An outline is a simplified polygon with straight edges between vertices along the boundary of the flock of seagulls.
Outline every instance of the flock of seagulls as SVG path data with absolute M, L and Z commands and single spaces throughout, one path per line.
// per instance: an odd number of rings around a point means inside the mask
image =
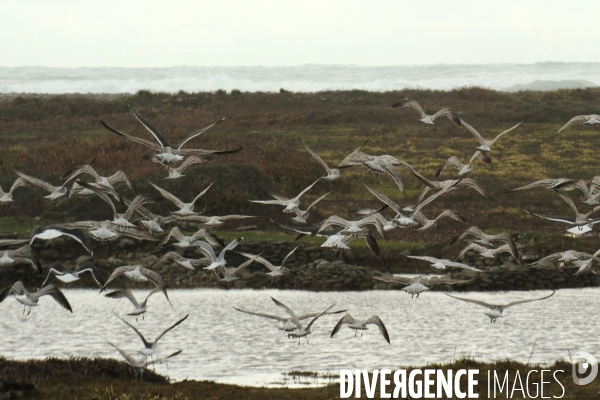
M 84 198 L 98 195 L 113 211 L 113 220 L 71 222 L 33 229 L 30 239 L 0 240 L 0 247 L 20 247 L 0 251 L 0 268 L 23 263 L 31 266 L 41 278 L 41 286 L 35 291 L 28 291 L 20 280 L 0 292 L 0 303 L 11 295 L 30 312 L 41 296 L 50 295 L 60 306 L 73 313 L 72 308 L 62 291 L 48 280 L 55 279 L 68 284 L 89 274 L 103 293 L 111 282 L 122 276 L 138 282 L 147 282 L 153 285 L 140 303 L 129 289 L 116 289 L 105 294 L 107 298 L 129 300 L 135 308 L 126 315 L 138 319 L 148 312 L 148 301 L 154 294 L 162 293 L 172 307 L 164 279 L 153 268 L 169 259 L 183 269 L 212 271 L 224 287 L 229 288 L 238 279 L 241 270 L 254 263 L 266 268 L 264 275 L 273 280 L 290 273 L 286 263 L 297 250 L 298 245 L 277 265 L 258 254 L 237 252 L 247 260 L 239 265 L 230 267 L 226 258 L 243 240 L 242 236 L 225 244 L 210 228 L 232 221 L 259 217 L 244 215 L 206 215 L 214 210 L 198 212 L 196 204 L 218 181 L 218 177 L 196 196 L 185 191 L 174 194 L 151 182 L 154 193 L 141 194 L 124 171 L 118 171 L 110 176 L 102 176 L 94 170 L 93 162 L 68 170 L 62 177 L 63 183 L 57 186 L 20 172 L 8 192 L 0 191 L 0 203 L 12 203 L 15 190 L 35 185 L 50 193 L 43 197 L 53 202 L 67 195 Z M 489 200 L 488 192 L 470 177 L 478 161 L 490 164 L 493 146 L 500 138 L 518 128 L 522 121 L 488 141 L 449 107 L 428 115 L 415 100 L 403 99 L 390 108 L 411 108 L 420 113 L 420 123 L 430 126 L 440 117 L 447 117 L 459 130 L 463 127 L 473 135 L 477 142 L 468 164 L 463 164 L 457 154 L 443 162 L 433 178 L 424 177 L 407 162 L 390 155 L 371 155 L 362 150 L 368 141 L 332 167 L 302 141 L 304 148 L 323 168 L 324 174 L 292 198 L 273 192 L 269 193 L 272 199 L 248 199 L 255 204 L 280 206 L 293 224 L 278 226 L 298 233 L 297 240 L 305 236 L 325 237 L 322 246 L 339 253 L 349 249 L 352 241 L 362 238 L 376 257 L 380 256 L 377 237 L 386 238 L 386 232 L 398 229 L 433 229 L 441 218 L 449 218 L 462 223 L 467 221 L 457 210 L 445 210 L 432 219 L 425 215 L 427 205 L 455 190 L 473 189 Z M 400 166 L 425 184 L 416 204 L 402 205 L 355 178 L 360 185 L 380 203 L 378 207 L 356 210 L 357 218 L 349 219 L 334 214 L 309 226 L 309 211 L 334 190 L 329 190 L 303 209 L 303 195 L 318 188 L 321 181 L 337 181 L 348 175 L 345 171 L 361 165 L 371 172 L 391 178 L 401 193 L 406 195 Z M 49 266 L 42 264 L 36 251 L 30 246 L 37 240 L 50 240 L 61 236 L 78 242 L 87 253 L 94 254 L 87 238 L 101 242 L 110 241 L 122 236 L 174 246 L 175 250 L 166 252 L 149 268 L 139 265 L 127 265 L 116 268 L 105 280 L 92 262 L 86 262 L 73 271 L 67 270 L 60 260 Z M 404 285 L 403 290 L 415 297 L 435 286 L 460 284 L 476 280 L 483 270 L 456 260 L 472 250 L 484 258 L 493 258 L 505 251 L 521 264 L 519 252 L 509 233 L 489 234 L 473 225 L 450 243 L 455 243 L 474 237 L 453 260 L 422 256 L 407 256 L 428 263 L 434 271 L 465 270 L 473 277 L 469 280 L 450 279 L 444 276 L 381 276 L 373 279 Z M 152 136 L 150 140 L 124 133 L 100 121 L 109 132 L 154 150 L 143 158 L 159 164 L 169 172 L 165 179 L 171 181 L 185 178 L 183 172 L 193 165 L 209 161 L 213 155 L 235 153 L 243 149 L 208 150 L 188 147 L 191 141 L 221 122 L 224 118 L 191 134 L 177 144 L 172 144 L 148 121 L 133 110 L 133 115 Z M 528 211 L 532 216 L 573 225 L 569 232 L 579 234 L 589 231 L 600 219 L 591 217 L 600 207 L 600 175 L 587 181 L 562 178 L 541 180 L 513 190 L 526 190 L 542 187 L 554 191 L 573 210 L 575 217 L 543 215 Z M 335 304 L 314 312 L 299 315 L 281 301 L 271 298 L 284 316 L 235 308 L 240 313 L 277 320 L 290 339 L 308 339 L 312 327 L 323 315 L 344 313 L 349 310 L 331 311 Z M 117 316 L 139 336 L 144 345 L 138 359 L 108 341 L 131 366 L 141 373 L 148 366 L 176 356 L 184 350 L 176 350 L 165 357 L 155 358 L 157 341 L 188 319 L 187 314 L 171 325 L 152 341 L 147 340 L 135 325 Z M 534 267 L 541 263 L 557 262 L 557 268 L 576 267 L 576 274 L 593 273 L 592 263 L 600 261 L 599 255 L 571 250 L 549 256 L 527 267 Z M 382 320 L 377 315 L 357 320 L 347 312 L 331 331 L 330 337 L 335 336 L 345 324 L 357 334 L 367 329 L 367 325 L 376 325 L 386 342 L 390 344 L 390 336 Z M 519 304 L 548 299 L 553 293 L 547 296 L 516 301 L 506 304 L 490 304 L 474 299 L 448 295 L 453 298 L 485 307 L 491 322 L 496 322 L 506 308 Z M 165 198 L 177 208 L 168 215 L 157 215 L 146 209 Z M 572 118 L 559 132 L 576 123 L 591 125 L 600 124 L 600 115 L 586 115 Z M 595 208 L 582 214 L 566 192 L 580 190 L 583 204 Z M 177 225 L 188 220 L 200 223 L 203 227 L 189 237 Z M 203 254 L 204 258 L 190 259 L 181 254 L 186 248 L 195 248 Z M 442 181 L 436 180 L 450 166 L 457 168 L 456 177 Z M 118 184 L 124 184 L 134 197 L 128 200 Z M 192 199 L 186 203 L 179 198 Z

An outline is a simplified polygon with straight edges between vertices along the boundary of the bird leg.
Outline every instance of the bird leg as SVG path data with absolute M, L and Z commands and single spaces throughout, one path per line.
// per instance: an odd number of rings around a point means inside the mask
M 30 314 L 32 309 L 30 305 L 30 308 L 27 314 L 27 316 Z
M 355 330 L 355 338 L 357 336 L 357 332 L 359 331 Z

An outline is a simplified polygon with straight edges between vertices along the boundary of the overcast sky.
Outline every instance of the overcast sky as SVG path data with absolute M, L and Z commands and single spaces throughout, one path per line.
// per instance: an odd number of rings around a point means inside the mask
M 0 16 L 0 66 L 48 66 L 57 67 L 104 66 L 127 67 L 212 66 L 290 66 L 306 64 L 352 64 L 370 66 L 418 64 L 437 64 L 528 63 L 550 61 L 575 62 L 600 62 L 598 17 L 600 13 L 600 1 L 509 1 L 466 0 L 394 1 L 309 0 L 295 1 L 278 0 L 158 1 L 127 1 L 30 0 L 26 1 L 3 1 Z

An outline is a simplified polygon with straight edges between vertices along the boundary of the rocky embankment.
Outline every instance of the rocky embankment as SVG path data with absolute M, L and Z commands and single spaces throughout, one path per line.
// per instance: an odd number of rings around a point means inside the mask
M 237 289 L 249 288 L 256 289 L 269 288 L 320 291 L 331 291 L 390 290 L 403 288 L 402 284 L 386 283 L 372 278 L 400 273 L 436 274 L 425 263 L 405 258 L 406 250 L 401 254 L 387 254 L 385 259 L 374 264 L 368 255 L 357 255 L 347 251 L 339 257 L 328 249 L 301 245 L 285 264 L 291 271 L 285 276 L 274 280 L 263 273 L 268 271 L 262 264 L 254 263 L 239 273 L 239 278 L 226 288 Z M 45 267 L 60 259 L 68 269 L 92 260 L 106 279 L 118 266 L 139 264 L 153 269 L 160 273 L 172 288 L 217 288 L 223 286 L 214 272 L 201 270 L 191 271 L 178 266 L 174 261 L 167 260 L 155 265 L 161 255 L 173 250 L 172 246 L 143 243 L 127 238 L 122 238 L 112 243 L 93 243 L 94 254 L 91 258 L 80 246 L 62 237 L 51 241 L 35 243 L 35 247 Z M 468 252 L 464 261 L 485 271 L 480 273 L 465 270 L 445 273 L 447 277 L 469 281 L 452 287 L 445 285 L 430 288 L 433 290 L 479 291 L 553 289 L 600 286 L 600 278 L 592 273 L 575 275 L 576 269 L 570 268 L 557 269 L 554 265 L 546 263 L 533 267 L 525 267 L 518 264 L 509 255 L 502 255 L 493 260 L 483 259 L 475 253 Z M 259 243 L 244 242 L 236 250 L 256 254 L 260 254 L 278 266 L 285 257 L 299 242 L 268 241 Z M 18 280 L 23 280 L 27 287 L 38 287 L 43 278 L 25 263 L 6 268 L 0 276 L 0 284 L 5 287 Z M 119 277 L 110 287 L 147 287 L 145 283 L 137 283 Z M 234 251 L 227 254 L 228 265 L 237 266 L 247 259 Z M 95 287 L 91 276 L 84 276 L 81 280 L 68 285 L 70 287 Z M 187 248 L 180 253 L 188 258 L 200 258 L 204 255 L 196 248 Z M 524 263 L 530 263 L 539 259 L 545 254 L 524 254 Z

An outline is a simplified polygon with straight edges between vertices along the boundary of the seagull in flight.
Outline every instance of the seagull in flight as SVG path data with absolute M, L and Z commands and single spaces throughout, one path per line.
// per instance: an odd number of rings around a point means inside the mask
M 333 337 L 341 328 L 344 324 L 348 324 L 348 327 L 355 330 L 355 338 L 358 330 L 361 330 L 361 338 L 362 336 L 362 331 L 366 330 L 368 329 L 366 325 L 371 324 L 376 325 L 386 341 L 390 344 L 390 340 L 389 335 L 385 326 L 382 320 L 376 315 L 374 315 L 367 319 L 363 320 L 358 320 L 354 318 L 349 314 L 347 314 L 340 319 L 333 329 L 331 333 L 330 337 Z
M 93 255 L 93 251 L 91 249 L 85 236 L 84 235 L 82 230 L 77 228 L 71 229 L 59 226 L 35 226 L 30 236 L 29 245 L 32 245 L 35 240 L 50 240 L 61 236 L 65 236 L 75 240 L 91 255 Z
M 219 279 L 219 283 L 224 286 L 227 290 L 232 287 L 233 283 L 239 279 L 237 275 L 240 272 L 253 262 L 261 255 L 251 255 L 252 257 L 236 267 L 231 267 L 221 266 L 217 267 L 216 271 L 217 275 L 221 274 L 221 277 Z
M 509 232 L 504 232 L 497 234 L 488 234 L 484 232 L 476 226 L 472 226 L 461 234 L 451 240 L 450 245 L 455 243 L 470 235 L 477 238 L 474 242 L 481 245 L 493 247 L 498 243 L 505 243 L 511 247 L 511 252 L 518 255 L 519 253 L 516 245 Z
M 194 210 L 194 205 L 198 199 L 202 197 L 212 186 L 218 179 L 217 177 L 207 188 L 201 192 L 194 198 L 192 202 L 188 203 L 183 202 L 169 192 L 159 187 L 151 182 L 149 182 L 155 189 L 159 191 L 161 195 L 174 204 L 180 209 L 172 213 L 173 215 L 180 216 L 186 216 L 196 214 L 193 210 Z
M 195 267 L 201 265 L 210 265 L 211 261 L 208 257 L 206 257 L 199 259 L 190 259 L 183 256 L 176 252 L 167 252 L 156 261 L 152 266 L 152 268 L 165 260 L 175 260 L 176 264 L 184 268 L 191 270 L 195 270 Z
M 405 189 L 399 170 L 395 167 L 399 166 L 403 166 L 412 171 L 413 167 L 409 164 L 390 155 L 385 155 L 375 156 L 369 155 L 361 151 L 355 151 L 340 162 L 340 167 L 344 166 L 363 165 L 370 171 L 379 174 L 388 174 L 394 181 L 402 193 L 406 195 Z
M 505 304 L 492 304 L 478 300 L 466 298 L 455 296 L 445 293 L 447 296 L 463 301 L 468 302 L 482 306 L 490 310 L 484 313 L 484 314 L 489 317 L 491 323 L 495 323 L 498 318 L 503 317 L 503 311 L 507 308 L 511 307 L 515 305 L 546 299 L 554 295 L 556 291 L 552 291 L 550 295 L 539 298 L 535 298 L 516 301 Z
M 462 126 L 462 122 L 460 118 L 455 112 L 448 108 L 444 108 L 432 115 L 426 114 L 422 107 L 414 100 L 405 99 L 393 104 L 390 108 L 395 108 L 408 107 L 412 108 L 418 112 L 421 116 L 420 122 L 425 125 L 434 125 L 434 120 L 440 117 L 446 117 L 458 126 Z
M 101 288 L 100 292 L 104 291 L 110 282 L 121 275 L 124 275 L 128 278 L 138 282 L 145 282 L 150 281 L 162 291 L 166 298 L 170 302 L 166 289 L 168 288 L 163 279 L 158 273 L 140 265 L 131 265 L 129 266 L 124 266 L 116 268 Z
M 474 164 L 475 160 L 480 160 L 488 164 L 492 163 L 491 158 L 485 153 L 479 150 L 477 150 L 473 155 L 470 160 L 468 164 L 464 164 L 459 160 L 457 156 L 452 156 L 447 160 L 442 165 L 437 171 L 435 175 L 436 179 L 445 169 L 449 164 L 458 170 L 458 176 L 461 177 L 471 173 L 474 169 Z
M 193 165 L 206 162 L 211 161 L 211 160 L 205 157 L 197 156 L 191 156 L 185 159 L 178 167 L 174 167 L 169 165 L 164 165 L 161 158 L 154 154 L 143 157 L 154 162 L 157 162 L 166 167 L 168 172 L 168 176 L 163 179 L 170 180 L 174 180 L 179 179 L 185 176 L 183 173 L 184 171 Z
M 436 270 L 446 270 L 448 267 L 453 268 L 458 268 L 465 269 L 478 272 L 482 272 L 481 270 L 473 267 L 466 264 L 455 262 L 445 259 L 439 259 L 434 257 L 424 256 L 412 256 L 408 255 L 407 257 L 413 259 L 421 260 L 429 262 L 431 267 Z
M 258 316 L 275 320 L 279 322 L 279 330 L 283 330 L 287 332 L 291 332 L 297 329 L 297 327 L 293 320 L 291 316 L 283 317 L 272 314 L 250 311 L 235 307 L 233 307 L 235 310 L 252 315 Z M 302 321 L 309 318 L 313 318 L 321 313 L 309 313 L 298 316 L 298 319 Z M 325 315 L 338 314 L 348 311 L 344 309 L 345 310 L 330 311 L 326 312 Z
M 137 360 L 126 352 L 110 342 L 107 343 L 113 346 L 123 356 L 129 365 L 133 367 L 137 371 L 135 376 L 139 371 L 141 378 L 139 379 L 143 380 L 143 373 L 146 368 L 151 365 L 156 364 L 180 354 L 184 350 L 179 350 L 165 357 L 160 358 L 155 360 L 148 361 L 146 357 L 142 357 L 141 359 Z
M 200 241 L 198 240 L 191 243 L 192 246 L 197 246 L 206 256 L 210 258 L 211 262 L 208 266 L 203 269 L 209 270 L 213 270 L 219 267 L 224 267 L 227 263 L 225 259 L 225 255 L 227 251 L 232 250 L 240 243 L 245 239 L 241 237 L 232 241 L 226 246 L 222 250 L 217 257 L 214 251 L 213 246 L 206 242 Z
M 305 147 L 310 154 L 321 164 L 326 171 L 327 175 L 322 177 L 322 179 L 331 181 L 336 180 L 342 177 L 341 170 L 338 168 L 330 168 L 320 156 L 308 147 L 305 143 L 301 141 L 301 142 Z
M 85 182 L 75 181 L 81 186 L 92 191 L 108 204 L 111 208 L 113 212 L 113 219 L 112 223 L 121 226 L 131 228 L 136 226 L 129 221 L 138 207 L 147 204 L 156 202 L 157 198 L 138 195 L 131 201 L 127 201 L 128 207 L 124 213 L 117 212 L 116 206 L 105 191 Z
M 497 135 L 493 140 L 487 140 L 482 137 L 480 133 L 476 131 L 473 127 L 463 120 L 462 125 L 468 129 L 475 137 L 480 143 L 480 146 L 477 147 L 477 149 L 483 152 L 490 152 L 493 146 L 498 139 L 504 135 L 510 132 L 519 126 L 523 121 Z
M 216 125 L 224 121 L 224 118 L 214 123 L 191 134 L 178 144 L 170 144 L 158 130 L 151 124 L 134 111 L 131 111 L 138 120 L 154 137 L 158 143 L 153 142 L 123 133 L 107 125 L 104 121 L 100 121 L 103 126 L 110 131 L 118 135 L 126 138 L 132 141 L 149 147 L 158 152 L 155 156 L 165 165 L 173 165 L 182 161 L 186 155 L 196 155 L 219 154 L 233 153 L 242 150 L 241 148 L 233 150 L 214 150 L 192 149 L 182 149 L 183 146 L 190 140 L 206 131 Z
M 298 345 L 300 345 L 300 338 L 305 336 L 308 344 L 308 340 L 307 336 L 311 333 L 311 326 L 317 319 L 328 311 L 336 305 L 334 304 L 329 307 L 315 316 L 305 327 L 300 321 L 300 320 L 292 310 L 287 306 L 276 299 L 272 297 L 271 298 L 275 303 L 289 314 L 296 326 L 296 330 L 288 333 L 288 338 L 298 338 Z
M 124 227 L 107 220 L 103 221 L 79 221 L 61 224 L 58 226 L 72 229 L 77 228 L 88 229 L 90 234 L 94 239 L 102 242 L 105 241 L 113 240 L 121 236 L 127 236 L 139 240 L 158 241 L 158 239 L 132 228 Z
M 25 311 L 25 307 L 29 307 L 29 311 L 27 315 L 31 312 L 31 308 L 38 305 L 39 298 L 45 295 L 49 295 L 60 305 L 72 313 L 73 312 L 70 304 L 60 289 L 51 284 L 44 287 L 35 292 L 31 292 L 27 291 L 22 281 L 17 281 L 12 285 L 3 290 L 0 294 L 0 303 L 6 299 L 10 294 L 14 294 L 17 301 L 24 305 L 23 314 Z
M 262 204 L 279 205 L 284 206 L 283 212 L 290 213 L 295 209 L 299 207 L 300 203 L 300 198 L 314 186 L 322 178 L 318 178 L 318 179 L 302 191 L 295 197 L 291 199 L 274 193 L 270 193 L 271 196 L 275 198 L 275 200 L 249 200 L 250 202 Z
M 414 298 L 415 294 L 417 299 L 423 291 L 428 291 L 431 286 L 442 285 L 446 285 L 463 284 L 474 280 L 460 280 L 443 277 L 425 277 L 423 276 L 409 277 L 398 275 L 394 275 L 390 277 L 380 276 L 382 277 L 373 277 L 373 279 L 389 283 L 397 283 L 407 285 L 401 289 L 412 296 L 410 297 Z
M 289 269 L 284 266 L 289 257 L 297 250 L 300 245 L 298 245 L 291 251 L 286 255 L 282 262 L 280 266 L 276 266 L 264 258 L 259 255 L 257 256 L 249 253 L 241 252 L 237 252 L 245 257 L 262 264 L 269 269 L 269 272 L 264 274 L 274 278 L 279 277 L 289 273 Z
M 147 311 L 147 302 L 150 297 L 154 294 L 160 292 L 166 293 L 167 285 L 157 287 L 150 291 L 141 303 L 137 301 L 130 289 L 119 289 L 105 294 L 105 297 L 111 298 L 115 299 L 124 298 L 128 299 L 135 307 L 133 311 L 127 314 L 127 315 L 136 317 L 136 321 L 141 314 L 144 319 L 143 313 L 144 315 Z
M 0 203 L 4 203 L 13 202 L 13 191 L 19 187 L 22 187 L 27 185 L 27 181 L 19 176 L 13 183 L 13 184 L 10 189 L 9 192 L 4 192 L 0 186 Z
M 191 244 L 201 238 L 207 241 L 210 245 L 223 247 L 224 245 L 223 241 L 211 232 L 202 228 L 200 229 L 191 236 L 184 235 L 178 227 L 173 227 L 169 232 L 163 239 L 160 245 L 164 245 L 172 238 L 176 239 L 178 242 L 173 245 L 180 248 L 186 248 L 195 245 Z
M 64 266 L 61 261 L 56 261 L 47 270 L 44 280 L 40 286 L 41 287 L 45 286 L 50 276 L 54 275 L 59 280 L 66 283 L 69 283 L 80 279 L 80 274 L 87 272 L 91 273 L 94 280 L 101 288 L 104 284 L 104 280 L 95 265 L 89 261 L 84 263 L 74 271 L 68 271 Z
M 557 178 L 555 179 L 545 179 L 539 180 L 523 186 L 513 189 L 509 190 L 509 192 L 513 192 L 523 190 L 539 187 L 545 187 L 552 190 L 560 190 L 567 191 L 575 189 L 576 180 L 568 178 Z
M 306 209 L 307 210 L 301 210 L 299 206 L 298 207 L 293 209 L 292 211 L 296 216 L 290 219 L 295 223 L 298 224 L 306 224 L 308 218 L 310 214 L 309 212 L 310 208 L 311 208 L 317 204 L 322 200 L 329 194 L 333 191 L 330 191 L 318 198 L 309 205 Z
M 40 187 L 45 190 L 51 193 L 43 198 L 53 201 L 67 194 L 67 186 L 68 181 L 61 186 L 54 186 L 40 179 L 30 176 L 18 171 L 15 171 L 23 180 L 29 184 Z
M 116 193 L 113 185 L 119 182 L 124 182 L 133 193 L 137 195 L 137 190 L 126 174 L 122 171 L 118 171 L 112 175 L 107 177 L 101 176 L 94 169 L 90 163 L 85 165 L 81 165 L 74 168 L 65 173 L 60 179 L 67 179 L 67 182 L 83 174 L 91 176 L 94 180 L 94 182 L 87 183 L 101 190 L 109 191 L 111 194 Z M 76 189 L 78 195 L 83 196 L 91 195 L 94 193 L 88 188 L 83 188 L 81 189 Z M 117 197 L 116 200 L 120 200 Z
M 480 253 L 481 256 L 485 258 L 495 258 L 497 254 L 504 253 L 509 253 L 515 260 L 519 264 L 521 264 L 520 255 L 516 253 L 514 248 L 508 244 L 501 245 L 500 247 L 494 248 L 488 248 L 476 243 L 471 243 L 462 250 L 457 257 L 458 259 L 462 259 L 466 253 L 470 250 Z
M 28 244 L 26 244 L 19 248 L 14 250 L 5 250 L 0 252 L 0 268 L 10 266 L 19 263 L 27 263 L 31 265 L 39 274 L 43 274 L 43 269 L 41 264 L 37 256 Z
M 572 125 L 576 123 L 580 123 L 586 125 L 595 125 L 600 124 L 600 115 L 594 114 L 590 114 L 592 115 L 584 115 L 576 116 L 574 117 L 570 120 L 561 128 L 556 132 L 559 133 L 569 126 Z
M 567 230 L 569 232 L 573 234 L 578 235 L 591 231 L 594 224 L 600 222 L 600 218 L 593 219 L 589 216 L 599 210 L 600 210 L 600 206 L 596 206 L 589 212 L 584 214 L 579 212 L 573 201 L 567 196 L 562 193 L 558 192 L 559 197 L 568 204 L 575 213 L 575 217 L 537 214 L 526 210 L 527 213 L 548 220 L 566 223 L 575 226 Z
M 124 323 L 133 329 L 135 333 L 139 336 L 143 343 L 145 348 L 138 352 L 146 357 L 154 355 L 156 352 L 156 347 L 158 342 L 164 335 L 187 319 L 189 314 L 185 316 L 166 329 L 151 342 L 146 339 L 138 329 L 134 327 L 131 323 L 119 317 Z

